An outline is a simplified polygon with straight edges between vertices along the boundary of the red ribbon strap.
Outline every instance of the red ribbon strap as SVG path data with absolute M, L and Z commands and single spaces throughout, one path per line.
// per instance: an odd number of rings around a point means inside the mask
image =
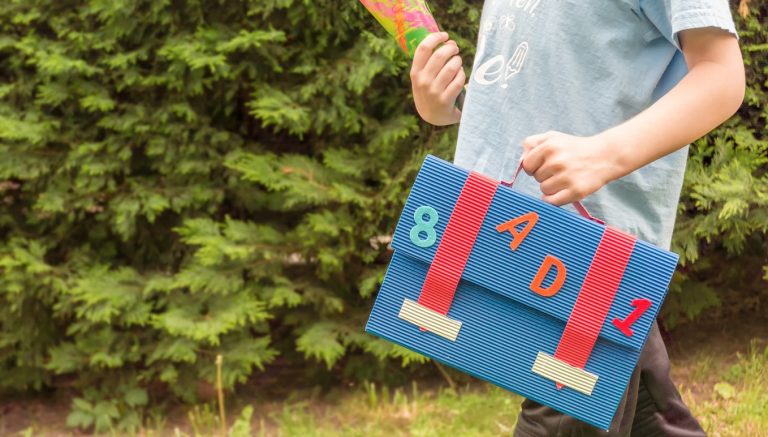
M 600 332 L 623 276 L 636 242 L 636 238 L 610 227 L 606 228 L 587 274 L 554 356 L 558 359 L 576 367 L 583 369 L 597 341 Z
M 463 187 L 447 225 L 439 246 L 426 276 L 418 302 L 421 305 L 444 315 L 448 313 L 457 287 L 480 228 L 495 193 L 498 182 L 478 173 L 471 172 Z

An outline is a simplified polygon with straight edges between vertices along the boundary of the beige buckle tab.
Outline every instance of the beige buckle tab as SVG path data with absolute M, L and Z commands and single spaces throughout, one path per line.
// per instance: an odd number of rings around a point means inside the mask
M 431 309 L 425 307 L 410 299 L 405 299 L 398 316 L 401 319 L 405 320 L 442 337 L 455 342 L 461 328 L 462 322 L 450 318 Z

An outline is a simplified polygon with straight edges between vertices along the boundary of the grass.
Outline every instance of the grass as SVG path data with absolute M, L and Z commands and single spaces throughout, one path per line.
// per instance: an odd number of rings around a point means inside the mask
M 397 389 L 392 396 L 368 384 L 363 391 L 349 393 L 337 404 L 314 411 L 310 408 L 287 406 L 275 420 L 274 434 L 284 436 L 396 436 L 400 435 L 421 436 L 447 435 L 486 436 L 509 435 L 514 428 L 521 398 L 487 384 L 478 385 L 473 388 L 467 388 L 456 391 L 445 389 L 430 393 L 420 394 L 415 389 L 410 396 Z M 768 436 L 768 347 L 761 347 L 754 342 L 748 352 L 737 356 L 735 364 L 721 358 L 704 355 L 696 358 L 689 372 L 694 379 L 686 381 L 680 386 L 683 397 L 709 436 Z M 695 382 L 698 394 L 687 385 Z
M 514 428 L 521 398 L 487 384 L 480 388 L 448 389 L 420 393 L 415 385 L 407 392 L 401 389 L 394 390 L 391 394 L 386 390 L 377 389 L 373 384 L 366 384 L 364 390 L 346 394 L 342 399 L 333 405 L 314 411 L 306 405 L 286 406 L 280 415 L 275 417 L 277 434 L 288 436 L 392 436 L 399 435 L 422 436 L 447 435 L 477 436 L 510 433 Z
M 730 365 L 723 374 L 710 373 L 701 377 L 709 380 L 708 385 L 713 388 L 709 396 L 696 396 L 683 386 L 683 397 L 690 406 L 709 436 L 768 436 L 768 347 L 761 348 L 754 342 L 747 355 L 740 355 L 737 362 Z
M 457 435 L 466 436 L 486 436 L 509 435 L 514 428 L 521 398 L 491 385 L 479 383 L 454 390 L 446 388 L 421 392 L 415 383 L 411 388 L 390 390 L 366 383 L 361 388 L 315 401 L 295 401 L 284 404 L 280 410 L 269 414 L 254 426 L 254 431 L 263 435 L 292 436 L 369 437 Z M 685 400 L 710 436 L 768 436 L 768 347 L 760 347 L 754 342 L 747 353 L 737 355 L 735 362 L 709 355 L 698 355 L 687 370 L 693 379 L 684 380 L 680 387 Z
M 230 436 L 313 436 L 346 437 L 440 436 L 444 435 L 483 436 L 510 435 L 514 427 L 522 398 L 487 384 L 479 383 L 454 389 L 446 388 L 424 389 L 414 382 L 411 386 L 392 389 L 368 383 L 356 388 L 341 390 L 322 395 L 317 392 L 298 392 L 286 400 L 262 401 L 244 405 L 239 399 L 240 405 L 231 409 Z M 685 359 L 674 360 L 673 375 L 685 400 L 710 436 L 768 436 L 768 347 L 754 341 L 744 353 L 723 355 L 699 352 Z M 219 412 L 215 403 L 189 408 L 183 415 L 151 421 L 147 428 L 136 432 L 137 436 L 170 436 L 181 437 L 220 436 Z M 50 423 L 30 426 L 17 435 L 31 436 L 44 435 L 70 435 L 62 428 Z

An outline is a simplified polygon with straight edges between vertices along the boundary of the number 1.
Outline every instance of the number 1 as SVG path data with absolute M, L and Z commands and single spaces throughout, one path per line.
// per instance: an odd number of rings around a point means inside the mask
M 623 320 L 616 318 L 613 320 L 613 324 L 626 336 L 630 337 L 634 334 L 630 326 L 640 318 L 645 311 L 649 309 L 651 305 L 651 300 L 644 298 L 640 298 L 632 300 L 631 305 L 636 308 Z

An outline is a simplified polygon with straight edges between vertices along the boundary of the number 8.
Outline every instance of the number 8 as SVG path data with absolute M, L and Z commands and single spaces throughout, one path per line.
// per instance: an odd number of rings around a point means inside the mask
M 417 208 L 414 214 L 414 220 L 416 224 L 410 231 L 410 240 L 417 246 L 424 248 L 431 247 L 436 241 L 437 236 L 434 227 L 438 220 L 438 214 L 436 210 L 429 206 L 422 206 Z M 422 232 L 426 234 L 426 239 L 421 239 L 421 234 Z M 430 218 L 426 221 L 423 219 L 426 214 Z

